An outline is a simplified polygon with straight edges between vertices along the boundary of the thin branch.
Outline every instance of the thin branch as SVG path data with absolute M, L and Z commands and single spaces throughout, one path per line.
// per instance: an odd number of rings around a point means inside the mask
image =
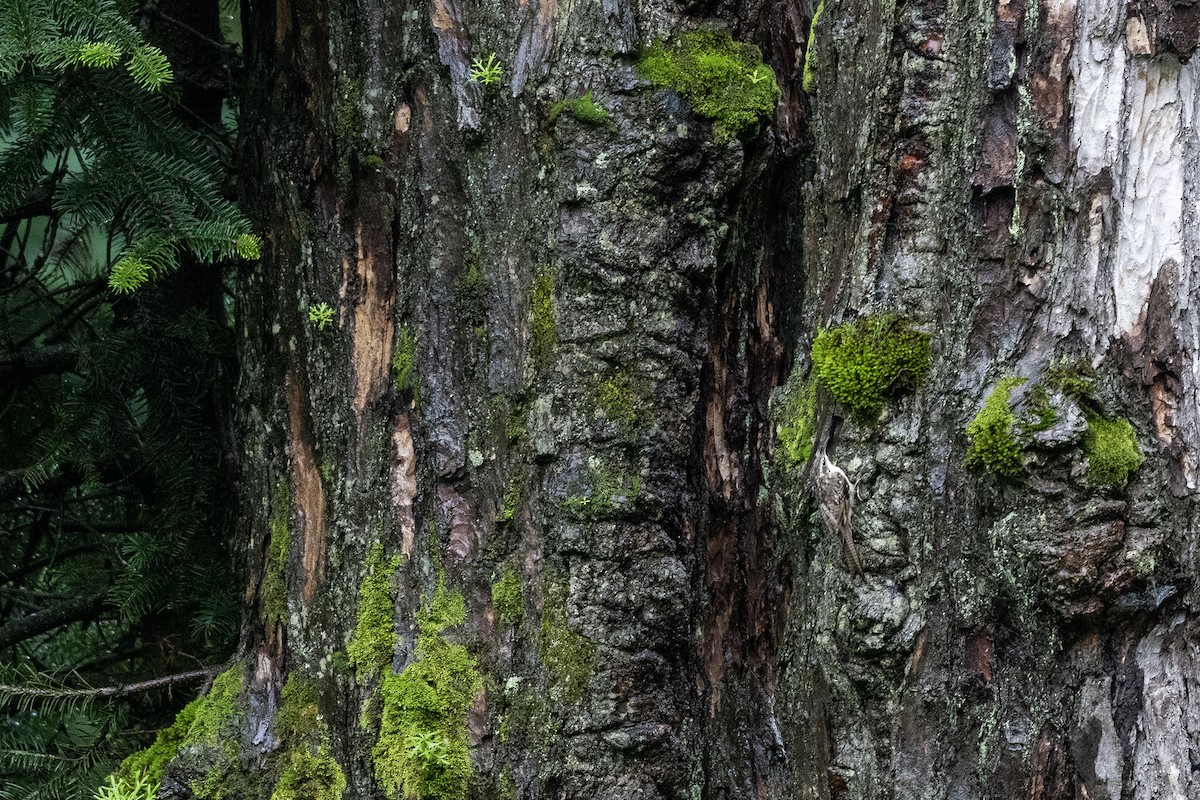
M 0 684 L 0 695 L 57 699 L 91 697 L 118 697 L 192 681 L 202 678 L 211 679 L 221 672 L 221 667 L 212 667 L 204 669 L 190 671 L 127 684 L 83 689 L 33 687 L 4 684 Z

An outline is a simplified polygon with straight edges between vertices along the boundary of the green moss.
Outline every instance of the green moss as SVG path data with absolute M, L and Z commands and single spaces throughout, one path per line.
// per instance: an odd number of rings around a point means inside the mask
M 207 773 L 203 778 L 192 782 L 191 788 L 196 797 L 205 800 L 220 800 L 227 797 L 247 797 L 253 790 L 254 779 L 239 768 L 239 734 L 235 727 L 240 716 L 241 698 L 245 676 L 245 665 L 238 664 L 216 677 L 208 693 L 191 704 L 192 720 L 180 748 L 194 747 L 214 751 Z
M 539 652 L 541 660 L 554 687 L 560 691 L 564 699 L 570 702 L 577 702 L 584 697 L 593 674 L 595 658 L 595 646 L 587 637 L 570 630 L 565 600 L 565 586 L 552 586 L 547 592 L 542 614 L 539 642 Z
M 1058 415 L 1050 400 L 1049 392 L 1044 384 L 1039 383 L 1030 390 L 1025 400 L 1024 429 L 1029 432 L 1034 433 L 1047 430 L 1058 420 Z
M 310 681 L 292 672 L 281 693 L 281 703 L 275 719 L 275 736 L 288 746 L 281 759 L 281 769 L 270 800 L 339 800 L 346 789 L 347 783 L 343 770 L 329 752 L 327 729 L 320 717 L 317 701 L 317 687 Z
M 472 772 L 466 726 L 467 714 L 483 684 L 474 660 L 464 648 L 440 635 L 448 627 L 461 624 L 467 615 L 462 595 L 439 587 L 434 599 L 418 616 L 420 630 L 416 650 L 416 659 L 399 674 L 388 674 L 381 687 L 382 703 L 380 735 L 371 753 L 376 775 L 387 796 L 393 800 L 459 800 L 466 797 Z
M 554 283 L 553 274 L 547 270 L 537 277 L 533 285 L 531 301 L 532 306 L 531 349 L 535 363 L 540 366 L 545 365 L 551 359 L 558 342 L 554 305 Z
M 1092 398 L 1092 388 L 1095 378 L 1095 372 L 1087 362 L 1082 360 L 1066 361 L 1053 365 L 1045 370 L 1042 381 L 1050 389 L 1059 391 L 1078 400 L 1087 400 Z
M 625 429 L 632 429 L 638 424 L 637 399 L 628 376 L 621 371 L 602 380 L 596 391 L 596 405 L 608 420 Z
M 821 0 L 816 9 L 812 18 L 806 46 L 805 59 L 802 82 L 802 88 L 805 93 L 811 94 L 815 92 L 816 86 L 816 72 L 818 65 L 818 53 L 816 37 L 816 31 L 819 20 L 824 8 L 824 0 Z
M 777 427 L 781 463 L 787 468 L 803 465 L 809 461 L 813 451 L 815 430 L 816 398 L 815 385 L 809 381 L 796 379 L 794 375 L 781 392 L 781 401 L 777 407 Z
M 158 784 L 167 763 L 174 758 L 185 742 L 196 715 L 199 705 L 203 703 L 203 697 L 191 702 L 180 711 L 171 725 L 158 731 L 154 741 L 150 746 L 127 757 L 121 764 L 116 773 L 118 780 L 125 781 L 136 780 L 139 776 L 144 777 L 147 783 Z
M 610 115 L 606 109 L 594 100 L 593 93 L 589 91 L 581 98 L 560 101 L 552 106 L 550 114 L 550 121 L 552 125 L 563 112 L 567 112 L 579 121 L 590 126 L 613 128 Z
M 184 741 L 184 746 L 197 745 L 207 747 L 216 747 L 224 741 L 228 742 L 232 740 L 227 734 L 229 726 L 237 716 L 245 674 L 245 666 L 240 664 L 232 667 L 216 677 L 208 693 L 193 703 L 194 708 L 192 721 Z
M 819 332 L 812 346 L 812 360 L 817 377 L 839 403 L 846 407 L 861 421 L 874 421 L 878 417 L 886 398 L 914 390 L 920 385 L 930 366 L 930 336 L 912 328 L 911 324 L 893 313 L 874 315 Z
M 1026 379 L 1019 377 L 1008 377 L 1001 380 L 989 395 L 983 407 L 967 426 L 966 431 L 969 441 L 966 462 L 967 466 L 979 466 L 1001 477 L 1016 478 L 1024 468 L 1023 448 L 1017 437 L 1017 419 L 1008 400 L 1014 388 L 1025 383 Z
M 391 362 L 393 382 L 398 391 L 416 393 L 418 389 L 418 377 L 416 371 L 416 338 L 410 326 L 404 324 L 399 330 Z
M 377 544 L 372 548 L 367 561 L 368 572 L 360 584 L 355 630 L 347 649 L 348 658 L 360 676 L 377 672 L 392 661 L 395 639 L 395 597 L 392 587 L 392 577 L 402 562 L 399 555 L 386 559 L 382 544 Z
M 262 604 L 264 619 L 270 624 L 285 624 L 288 616 L 288 602 L 286 577 L 291 534 L 290 523 L 291 499 L 287 481 L 279 481 L 273 497 L 270 516 L 268 520 L 269 541 L 265 560 L 262 587 Z
M 317 703 L 317 688 L 314 683 L 293 672 L 288 678 L 281 692 L 280 705 L 275 721 L 276 737 L 283 741 L 293 741 L 308 737 L 321 728 Z
M 341 767 L 329 752 L 327 744 L 321 744 L 315 752 L 306 744 L 289 750 L 284 757 L 282 770 L 271 795 L 271 800 L 340 800 L 347 787 L 346 777 Z
M 1083 449 L 1087 459 L 1087 477 L 1090 484 L 1099 487 L 1123 487 L 1127 484 L 1130 473 L 1136 471 L 1143 462 L 1144 458 L 1140 451 L 1133 427 L 1126 418 L 1107 419 L 1097 414 L 1088 414 L 1088 428 L 1083 441 Z
M 519 574 L 514 570 L 506 568 L 498 580 L 492 584 L 491 591 L 493 605 L 501 622 L 511 625 L 515 625 L 519 623 L 523 615 L 523 607 L 522 584 Z
M 716 130 L 720 135 L 736 137 L 755 132 L 761 121 L 772 116 L 780 92 L 773 70 L 762 62 L 761 51 L 755 46 L 734 41 L 726 31 L 700 30 L 685 34 L 674 44 L 657 43 L 646 52 L 639 64 L 640 72 L 655 85 L 671 88 L 687 101 L 697 113 L 714 121 Z
M 589 494 L 570 496 L 563 501 L 562 507 L 572 518 L 584 520 L 594 520 L 610 517 L 625 509 L 631 508 L 640 496 L 641 486 L 641 475 L 626 476 L 617 473 L 596 462 L 591 462 L 588 467 L 590 484 Z
M 509 480 L 497 519 L 497 521 L 502 523 L 511 521 L 520 505 L 522 490 L 520 476 L 513 475 Z

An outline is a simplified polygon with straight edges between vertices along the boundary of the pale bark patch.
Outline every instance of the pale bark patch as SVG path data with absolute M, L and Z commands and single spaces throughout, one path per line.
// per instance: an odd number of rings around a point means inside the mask
M 394 296 L 389 285 L 377 273 L 376 254 L 364 240 L 362 223 L 358 222 L 356 230 L 357 253 L 355 261 L 359 294 L 354 309 L 353 349 L 354 391 L 353 407 L 360 419 L 368 405 L 382 394 L 388 383 L 394 335 Z
M 407 560 L 412 555 L 415 539 L 415 519 L 413 511 L 413 505 L 417 492 L 415 448 L 408 414 L 402 414 L 393 433 L 393 444 L 396 452 L 391 470 L 391 498 L 394 516 L 400 527 L 402 535 L 402 553 Z
M 289 367 L 286 379 L 289 425 L 289 443 L 294 500 L 297 512 L 298 531 L 301 545 L 302 581 L 302 598 L 307 603 L 312 601 L 317 586 L 323 576 L 326 552 L 325 528 L 326 500 L 319 468 L 315 457 L 310 425 L 303 387 L 294 367 Z

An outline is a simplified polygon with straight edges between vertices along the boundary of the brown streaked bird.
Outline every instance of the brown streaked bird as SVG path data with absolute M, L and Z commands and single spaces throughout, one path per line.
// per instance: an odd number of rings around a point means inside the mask
M 855 487 L 844 471 L 830 460 L 823 450 L 814 472 L 814 485 L 818 502 L 818 509 L 827 529 L 841 540 L 844 557 L 848 570 L 852 575 L 865 579 L 865 572 L 854 541 L 852 522 Z

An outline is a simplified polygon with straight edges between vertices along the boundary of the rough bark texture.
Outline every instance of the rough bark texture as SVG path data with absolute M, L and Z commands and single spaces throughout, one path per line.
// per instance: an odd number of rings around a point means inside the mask
M 269 244 L 262 268 L 242 281 L 244 482 L 250 518 L 247 659 L 251 665 L 239 755 L 248 797 L 269 794 L 284 748 L 274 718 L 286 674 L 315 680 L 331 748 L 354 797 L 383 797 L 370 756 L 378 733 L 378 676 L 345 665 L 371 550 L 398 556 L 393 673 L 417 660 L 418 614 L 444 587 L 464 594 L 468 619 L 443 634 L 475 656 L 484 686 L 466 720 L 477 798 L 1158 798 L 1199 796 L 1194 588 L 1198 317 L 1188 302 L 1196 269 L 1195 86 L 1193 6 L 1106 1 L 828 0 L 808 42 L 814 8 L 795 2 L 417 3 L 280 1 L 252 12 L 246 162 Z M 846 471 L 853 492 L 852 537 L 866 575 L 851 576 L 844 543 L 819 522 L 811 464 L 778 459 L 769 402 L 784 380 L 810 381 L 808 350 L 817 329 L 875 311 L 897 311 L 932 335 L 933 367 L 921 388 L 868 425 L 818 395 L 815 452 Z M 1055 395 L 1064 432 L 1042 436 L 1016 481 L 964 466 L 967 425 L 1002 376 L 1042 380 L 1047 369 L 1078 358 L 1095 368 L 1091 412 L 1132 420 L 1145 461 L 1124 489 L 1098 489 L 1087 480 L 1080 408 Z M 696 26 L 722 26 L 761 48 L 783 91 L 771 125 L 747 143 L 720 137 L 673 92 L 653 89 L 634 70 L 640 47 Z M 612 126 L 589 126 L 551 106 L 589 91 L 609 110 Z M 506 71 L 495 90 L 470 81 L 470 61 L 494 50 Z M 520 576 L 520 610 L 494 608 L 492 586 L 508 572 Z M 268 584 L 282 573 L 288 608 L 270 608 Z M 325 302 L 336 310 L 328 328 L 308 322 L 308 309 Z M 284 565 L 271 561 L 271 539 L 286 529 Z

